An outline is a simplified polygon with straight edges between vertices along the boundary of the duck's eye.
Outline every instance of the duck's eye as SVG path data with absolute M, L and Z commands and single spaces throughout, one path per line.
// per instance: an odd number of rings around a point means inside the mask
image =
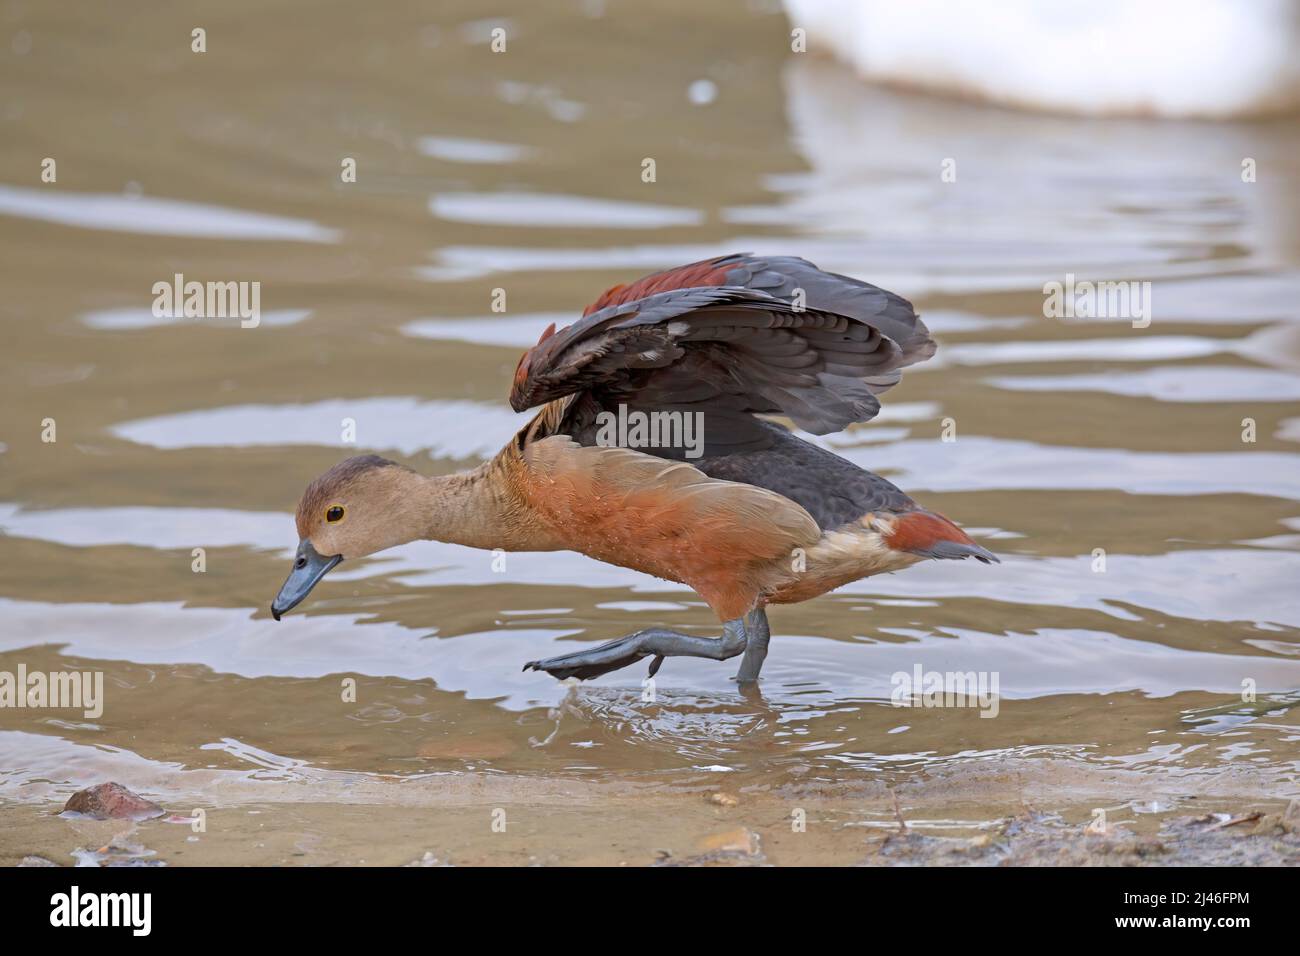
M 330 507 L 326 512 L 326 520 L 329 522 L 336 522 L 341 520 L 344 516 L 345 511 L 342 506 L 335 505 Z

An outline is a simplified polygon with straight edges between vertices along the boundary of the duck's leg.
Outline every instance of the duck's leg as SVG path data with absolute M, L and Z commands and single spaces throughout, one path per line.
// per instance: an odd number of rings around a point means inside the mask
M 656 673 L 666 656 L 685 656 L 724 660 L 738 655 L 746 649 L 747 641 L 745 619 L 737 618 L 724 624 L 721 638 L 706 638 L 660 628 L 643 630 L 589 649 L 525 664 L 523 669 L 545 671 L 560 680 L 573 676 L 583 679 L 589 679 L 632 664 L 645 657 L 653 657 L 649 671 L 650 677 Z
M 745 625 L 747 643 L 739 670 L 734 679 L 742 683 L 757 681 L 767 653 L 770 636 L 770 629 L 764 608 L 756 608 L 745 617 Z

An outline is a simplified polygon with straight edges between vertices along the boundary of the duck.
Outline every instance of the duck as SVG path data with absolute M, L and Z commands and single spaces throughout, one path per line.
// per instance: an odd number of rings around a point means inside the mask
M 864 577 L 904 569 L 928 559 L 1000 562 L 950 519 L 918 504 L 890 481 L 831 452 L 774 419 L 785 418 L 806 435 L 830 435 L 877 416 L 880 394 L 899 382 L 903 369 L 933 356 L 937 345 L 907 299 L 863 281 L 822 270 L 803 258 L 739 253 L 668 269 L 607 290 L 570 325 L 557 331 L 553 322 L 518 362 L 508 397 L 514 411 L 537 411 L 495 456 L 467 472 L 430 476 L 376 455 L 350 456 L 308 483 L 295 512 L 298 543 L 291 572 L 270 607 L 275 620 L 299 604 L 334 566 L 424 538 L 495 551 L 570 551 L 691 587 L 717 616 L 722 633 L 714 638 L 654 626 L 575 652 L 527 662 L 522 667 L 564 679 L 588 680 L 647 659 L 652 679 L 666 658 L 686 656 L 722 661 L 741 656 L 736 681 L 757 682 L 771 642 L 767 606 L 804 602 Z

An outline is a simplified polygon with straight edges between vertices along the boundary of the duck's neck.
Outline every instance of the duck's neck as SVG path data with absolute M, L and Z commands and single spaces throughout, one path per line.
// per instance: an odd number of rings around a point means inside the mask
M 557 546 L 536 525 L 527 509 L 521 505 L 496 463 L 489 462 L 470 471 L 442 476 L 415 476 L 419 483 L 407 500 L 419 510 L 417 526 L 423 529 L 419 537 L 485 549 L 522 550 L 548 550 Z

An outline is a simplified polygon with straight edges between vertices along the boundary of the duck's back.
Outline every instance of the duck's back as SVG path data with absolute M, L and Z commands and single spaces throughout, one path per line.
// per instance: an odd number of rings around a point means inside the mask
M 891 482 L 823 448 L 801 439 L 775 424 L 763 422 L 771 434 L 770 443 L 759 449 L 705 458 L 693 463 L 704 473 L 716 478 L 749 484 L 772 491 L 797 503 L 808 511 L 823 531 L 830 531 L 860 520 L 866 514 L 876 512 L 906 513 L 917 509 L 915 502 Z

